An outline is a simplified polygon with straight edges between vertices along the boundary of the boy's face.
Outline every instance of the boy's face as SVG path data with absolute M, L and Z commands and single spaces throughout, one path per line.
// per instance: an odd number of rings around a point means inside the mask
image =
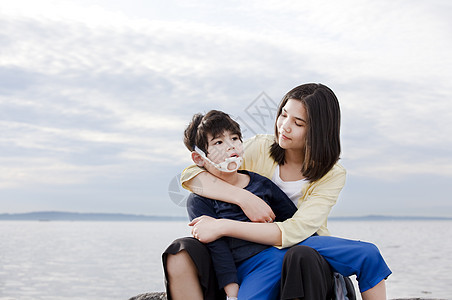
M 236 156 L 237 157 L 242 157 L 244 152 L 243 149 L 243 144 L 238 135 L 230 132 L 231 131 L 224 131 L 222 135 L 214 137 L 210 134 L 207 135 L 208 140 L 207 155 L 208 158 L 215 163 L 222 163 L 225 159 Z M 236 167 L 231 165 L 235 163 L 231 163 L 230 169 Z M 213 167 L 208 162 L 207 165 Z

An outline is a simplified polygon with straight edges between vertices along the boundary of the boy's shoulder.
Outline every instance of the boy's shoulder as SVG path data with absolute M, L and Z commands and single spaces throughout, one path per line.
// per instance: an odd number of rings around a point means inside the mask
M 188 195 L 188 196 L 186 200 L 186 205 L 189 206 L 199 202 L 198 200 L 209 200 L 213 201 L 212 199 L 202 196 L 199 195 L 192 192 Z
M 272 181 L 266 177 L 254 172 L 246 170 L 238 170 L 238 172 L 245 174 L 247 174 L 250 178 L 250 184 L 259 182 L 260 183 L 264 183 L 268 182 L 272 183 Z

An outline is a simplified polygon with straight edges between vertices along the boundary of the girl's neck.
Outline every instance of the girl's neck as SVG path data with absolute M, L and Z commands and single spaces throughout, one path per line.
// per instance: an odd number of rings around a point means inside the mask
M 298 151 L 292 150 L 288 149 L 290 150 L 285 150 L 285 164 L 292 165 L 298 165 L 300 169 L 304 161 L 304 159 L 299 150 Z
M 300 180 L 305 178 L 301 171 L 302 166 L 303 162 L 303 158 L 301 156 L 299 151 L 287 151 L 286 149 L 285 156 L 285 161 L 283 165 L 280 165 L 280 178 L 284 181 L 295 181 Z

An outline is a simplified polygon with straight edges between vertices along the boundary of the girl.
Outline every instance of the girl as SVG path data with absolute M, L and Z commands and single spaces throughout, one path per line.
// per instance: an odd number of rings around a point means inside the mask
M 275 127 L 275 136 L 259 135 L 246 142 L 243 168 L 253 171 L 272 179 L 297 205 L 298 209 L 293 217 L 283 222 L 272 223 L 274 215 L 259 199 L 222 181 L 199 168 L 191 167 L 185 171 L 181 179 L 181 183 L 196 193 L 206 197 L 236 204 L 240 206 L 252 221 L 264 221 L 268 223 L 249 223 L 205 217 L 196 218 L 191 224 L 193 237 L 204 243 L 209 242 L 223 236 L 229 236 L 259 243 L 277 246 L 285 248 L 297 245 L 289 250 L 290 258 L 283 264 L 281 299 L 303 298 L 308 299 L 323 299 L 317 296 L 310 296 L 298 283 L 307 280 L 303 270 L 288 261 L 302 261 L 301 257 L 308 246 L 316 250 L 331 266 L 333 270 L 347 277 L 356 273 L 363 299 L 386 299 L 385 280 L 391 273 L 376 247 L 368 243 L 330 237 L 327 227 L 327 217 L 345 182 L 345 170 L 337 163 L 340 152 L 339 130 L 340 126 L 340 113 L 339 104 L 335 95 L 328 87 L 320 84 L 306 84 L 294 88 L 285 95 L 278 109 Z M 165 270 L 169 284 L 169 289 L 179 286 L 174 266 L 174 261 L 186 267 L 183 272 L 185 279 L 191 278 L 198 283 L 199 266 L 189 246 L 171 255 L 164 254 Z M 329 295 L 330 285 L 325 283 L 323 297 Z M 318 259 L 318 269 L 325 270 L 322 259 Z M 204 279 L 201 272 L 201 287 Z

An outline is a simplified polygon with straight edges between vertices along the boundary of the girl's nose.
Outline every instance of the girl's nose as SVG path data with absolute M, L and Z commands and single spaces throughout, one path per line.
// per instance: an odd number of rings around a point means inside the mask
M 290 127 L 288 123 L 288 120 L 285 120 L 282 125 L 282 129 L 286 132 L 290 132 Z

